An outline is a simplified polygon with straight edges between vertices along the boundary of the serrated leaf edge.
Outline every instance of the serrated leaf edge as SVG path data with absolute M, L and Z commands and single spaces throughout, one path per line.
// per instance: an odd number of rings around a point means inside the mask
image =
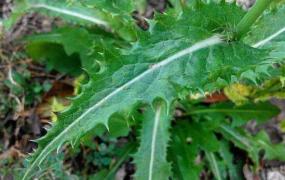
M 192 53 L 208 47 L 223 43 L 224 41 L 221 35 L 214 35 L 214 36 L 198 42 L 187 48 L 176 53 L 154 65 L 150 68 L 133 79 L 116 89 L 93 106 L 91 107 L 83 113 L 76 119 L 67 127 L 56 137 L 48 144 L 44 147 L 44 148 L 34 160 L 25 173 L 23 177 L 23 180 L 25 180 L 36 165 L 40 165 L 47 155 L 51 152 L 50 147 L 59 140 L 66 134 L 67 134 L 70 129 L 78 124 L 86 115 L 92 111 L 93 111 L 98 108 L 108 100 L 114 96 L 130 86 L 136 82 L 139 81 L 147 75 L 154 72 L 162 67 L 167 65 L 171 63 L 177 59 Z M 106 128 L 109 125 L 105 124 Z

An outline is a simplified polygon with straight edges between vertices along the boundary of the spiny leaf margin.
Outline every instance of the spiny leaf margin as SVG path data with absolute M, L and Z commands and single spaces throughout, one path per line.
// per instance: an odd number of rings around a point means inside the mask
M 47 155 L 54 149 L 59 149 L 62 144 L 66 142 L 76 143 L 80 138 L 84 134 L 99 124 L 104 124 L 108 129 L 108 122 L 109 118 L 117 113 L 125 110 L 129 110 L 137 104 L 151 104 L 155 98 L 160 97 L 169 105 L 178 97 L 184 97 L 190 90 L 195 91 L 211 91 L 220 89 L 226 85 L 243 79 L 242 73 L 250 70 L 254 73 L 254 69 L 262 64 L 267 63 L 271 64 L 275 63 L 266 59 L 267 51 L 254 49 L 240 43 L 223 43 L 223 40 L 218 36 L 211 37 L 214 31 L 220 28 L 221 24 L 225 23 L 223 18 L 225 14 L 220 13 L 216 19 L 213 17 L 205 18 L 205 14 L 193 12 L 191 13 L 186 13 L 178 18 L 172 17 L 166 14 L 162 16 L 150 30 L 151 31 L 140 34 L 140 40 L 130 49 L 121 49 L 109 47 L 98 53 L 97 58 L 103 62 L 105 67 L 105 71 L 91 72 L 90 81 L 82 87 L 82 93 L 74 98 L 71 106 L 59 115 L 59 119 L 46 136 L 38 140 L 39 148 L 31 158 L 31 164 L 23 178 L 27 178 L 31 171 L 44 160 Z M 197 19 L 188 18 L 196 14 Z M 241 64 L 240 61 L 240 56 L 244 58 Z M 240 53 L 232 57 L 232 53 Z M 256 72 L 258 77 L 262 78 L 262 76 Z M 172 31 L 175 29 L 180 26 L 177 31 Z M 117 96 L 118 92 L 124 92 Z M 209 31 L 205 30 L 201 32 L 201 28 Z M 158 36 L 153 36 L 154 32 Z M 233 11 L 224 11 L 228 13 Z M 213 46 L 219 44 L 219 46 Z

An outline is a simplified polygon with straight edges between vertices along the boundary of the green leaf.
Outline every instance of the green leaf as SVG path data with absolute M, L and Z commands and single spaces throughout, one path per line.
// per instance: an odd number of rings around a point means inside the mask
M 63 46 L 66 53 L 69 56 L 76 53 L 81 55 L 79 56 L 83 56 L 83 53 L 88 53 L 88 47 L 92 46 L 93 42 L 98 40 L 100 36 L 97 35 L 97 36 L 90 33 L 85 29 L 81 28 L 67 27 L 63 27 L 53 30 L 54 31 L 48 33 L 29 36 L 28 37 L 24 39 L 24 42 L 29 44 L 32 43 L 52 43 L 59 44 Z M 77 40 L 80 39 L 80 41 Z M 107 41 L 107 36 L 106 39 Z
M 172 133 L 172 139 L 168 157 L 172 161 L 173 167 L 174 179 L 200 179 L 200 174 L 203 166 L 209 166 L 211 170 L 217 179 L 227 179 L 229 176 L 233 179 L 238 179 L 239 175 L 237 172 L 238 167 L 233 164 L 233 158 L 229 148 L 229 144 L 224 140 L 219 140 L 215 137 L 216 129 L 210 128 L 206 125 L 209 120 L 201 120 L 197 122 L 188 121 L 184 121 L 180 119 L 174 127 Z M 205 163 L 199 162 L 199 155 L 201 151 L 205 152 L 206 156 Z M 220 121 L 219 124 L 224 123 Z
M 131 142 L 131 143 L 126 144 L 123 148 L 119 149 L 119 151 L 116 155 L 116 160 L 115 164 L 111 165 L 110 168 L 101 170 L 95 174 L 88 177 L 88 179 L 93 180 L 91 179 L 102 180 L 114 180 L 116 175 L 116 173 L 122 164 L 129 158 L 131 153 L 136 149 L 136 143 Z
M 204 122 L 191 122 L 180 120 L 182 122 L 177 122 L 177 125 L 173 129 L 172 134 L 172 140 L 171 145 L 169 151 L 170 151 L 169 158 L 173 163 L 174 179 L 199 179 L 202 168 L 202 164 L 195 161 L 201 151 L 205 151 L 210 153 L 214 152 L 218 152 L 219 148 L 219 142 L 214 133 L 214 129 L 210 129 L 206 126 Z
M 265 82 L 261 88 L 255 89 L 254 95 L 253 93 L 252 95 L 252 99 L 253 97 L 256 102 L 260 101 L 264 101 L 269 100 L 273 98 L 280 99 L 284 99 L 285 97 L 284 84 L 283 80 L 283 76 L 281 74 L 281 77 L 272 79 Z
M 285 16 L 285 7 L 284 5 L 280 5 L 276 10 L 269 10 L 265 12 L 263 16 L 261 16 L 259 20 L 253 25 L 251 30 L 249 34 L 245 37 L 245 41 L 250 44 L 251 44 L 256 47 L 261 47 L 267 44 L 270 44 L 272 39 L 273 41 L 278 38 L 278 36 L 283 34 L 285 31 L 285 22 L 283 17 Z
M 196 107 L 190 108 L 187 114 L 194 115 L 200 115 L 214 117 L 218 117 L 221 119 L 223 119 L 227 117 L 231 117 L 233 122 L 232 121 L 232 126 L 240 126 L 245 124 L 249 121 L 251 120 L 255 120 L 260 123 L 265 121 L 277 115 L 280 111 L 277 107 L 267 102 L 262 102 L 264 103 L 257 103 L 255 104 L 251 103 L 240 106 L 237 106 L 232 103 L 225 103 L 215 104 L 210 107 L 211 108 L 205 107 L 198 108 Z
M 240 129 L 233 127 L 239 127 L 245 124 L 250 120 L 256 119 L 260 122 L 271 118 L 279 113 L 279 109 L 269 103 L 249 104 L 241 106 L 236 106 L 231 103 L 219 103 L 206 108 L 204 107 L 199 108 L 187 107 L 189 109 L 188 112 L 190 115 L 194 115 L 201 119 L 206 119 L 209 121 L 203 122 L 198 123 L 202 125 L 213 131 L 217 131 L 221 133 L 227 140 L 231 141 L 238 147 L 244 150 L 249 153 L 249 156 L 257 165 L 259 161 L 258 152 L 266 146 L 261 143 L 257 143 L 258 141 L 244 131 Z M 233 121 L 229 123 L 227 119 L 229 118 Z M 266 142 L 268 145 L 268 140 L 261 140 Z M 213 157 L 209 156 L 212 161 Z M 270 153 L 270 149 L 266 150 Z M 213 168 L 215 167 L 213 163 Z M 261 139 L 265 139 L 264 137 Z
M 221 180 L 224 178 L 222 178 L 220 166 L 218 164 L 217 159 L 215 154 L 211 152 L 206 152 L 206 157 L 209 163 L 209 165 L 214 175 L 217 180 Z
M 221 125 L 220 131 L 226 139 L 233 142 L 236 146 L 248 152 L 249 156 L 254 162 L 256 164 L 260 163 L 259 162 L 258 154 L 259 152 L 258 148 L 255 145 L 254 147 L 254 142 L 253 142 L 249 139 L 248 138 L 243 131 L 241 132 L 230 127 L 225 125 Z
M 54 43 L 32 43 L 26 46 L 26 50 L 31 57 L 36 60 L 47 65 L 47 69 L 50 70 L 56 70 L 62 73 L 70 74 L 75 76 L 80 74 L 81 72 L 81 68 L 80 70 L 81 65 L 80 58 L 75 54 L 70 55 L 70 56 L 66 54 L 62 46 L 59 45 Z
M 143 120 L 141 135 L 140 140 L 140 146 L 137 152 L 134 157 L 134 161 L 137 168 L 135 175 L 135 178 L 141 180 L 147 179 L 149 180 L 154 179 L 160 180 L 167 179 L 171 176 L 170 165 L 171 164 L 166 161 L 168 141 L 169 141 L 169 136 L 170 119 L 171 119 L 170 115 L 169 110 L 163 102 L 159 102 L 152 108 L 148 108 L 145 113 L 145 117 Z
M 108 170 L 106 169 L 102 169 L 104 170 L 101 170 L 95 174 L 90 176 L 89 179 L 93 179 L 100 180 L 106 179 L 105 178 L 108 173 Z
M 222 159 L 224 164 L 226 167 L 227 172 L 231 180 L 242 180 L 242 174 L 237 171 L 240 171 L 241 173 L 241 168 L 235 163 L 234 165 L 234 158 L 232 152 L 230 150 L 231 147 L 230 146 L 229 142 L 228 142 L 225 140 L 221 140 L 220 142 L 220 146 L 219 155 L 220 155 Z
M 212 92 L 237 81 L 246 80 L 241 77 L 241 74 L 249 70 L 254 70 L 261 65 L 268 64 L 274 64 L 275 62 L 267 59 L 268 51 L 251 48 L 239 42 L 225 43 L 220 36 L 212 35 L 216 32 L 223 32 L 223 28 L 229 26 L 227 30 L 232 29 L 235 25 L 235 20 L 242 17 L 235 17 L 233 22 L 231 14 L 236 14 L 242 10 L 230 5 L 219 5 L 212 4 L 201 7 L 201 11 L 188 11 L 177 17 L 170 14 L 166 14 L 158 16 L 150 30 L 145 32 L 139 31 L 139 40 L 129 48 L 119 48 L 116 46 L 104 46 L 104 41 L 99 48 L 102 51 L 96 51 L 96 59 L 101 62 L 99 71 L 89 71 L 90 81 L 83 85 L 81 93 L 73 99 L 71 106 L 58 116 L 58 120 L 51 129 L 45 136 L 38 140 L 38 149 L 30 158 L 30 165 L 26 172 L 24 179 L 29 177 L 29 175 L 45 158 L 52 150 L 59 149 L 61 145 L 67 142 L 74 144 L 79 141 L 82 136 L 98 125 L 105 125 L 108 129 L 108 122 L 110 117 L 115 114 L 124 111 L 130 112 L 133 108 L 143 104 L 152 104 L 156 98 L 160 98 L 166 101 L 168 107 L 179 97 L 184 97 L 190 92 L 207 91 Z M 225 11 L 220 11 L 217 15 L 214 13 L 208 13 L 210 8 L 214 11 L 223 7 Z M 255 71 L 258 75 L 260 81 L 265 77 Z
M 187 129 L 188 133 L 187 133 L 189 138 L 190 136 L 191 140 L 191 144 L 194 146 L 198 146 L 201 150 L 206 150 L 212 152 L 217 152 L 219 149 L 219 145 L 218 140 L 213 132 L 214 132 L 213 129 L 209 129 L 206 124 L 205 122 L 189 122 L 189 126 Z M 200 135 L 203 134 L 203 136 Z
M 110 118 L 109 127 L 109 133 L 111 137 L 116 138 L 126 136 L 128 135 L 130 131 L 130 127 L 132 124 L 129 119 L 122 117 L 118 116 L 114 116 L 116 117 Z
M 250 32 L 246 38 L 245 36 L 245 42 L 249 43 L 247 44 L 252 44 L 253 47 L 261 48 L 265 48 L 272 49 L 272 53 L 271 51 L 270 56 L 271 58 L 275 58 L 284 59 L 285 57 L 284 49 L 285 47 L 285 22 L 283 17 L 285 16 L 285 5 L 283 4 L 279 4 L 276 8 L 272 10 L 268 10 L 255 24 L 252 28 L 251 33 Z
M 184 138 L 184 146 L 187 146 L 186 139 L 189 139 L 188 143 L 189 148 L 188 152 L 182 152 L 183 146 L 183 140 L 177 143 L 173 137 L 173 147 L 171 146 L 170 156 L 173 162 L 175 176 L 181 177 L 177 179 L 196 179 L 190 176 L 183 178 L 182 174 L 187 174 L 186 172 L 180 173 L 176 169 L 183 168 L 184 166 L 190 168 L 189 166 L 196 167 L 187 161 L 187 156 L 182 154 L 190 155 L 190 152 L 195 152 L 192 158 L 192 162 L 199 153 L 198 148 L 205 152 L 208 164 L 216 179 L 226 179 L 230 177 L 232 179 L 238 179 L 240 167 L 234 164 L 228 141 L 233 142 L 238 147 L 245 150 L 254 161 L 258 165 L 258 155 L 260 150 L 263 149 L 264 145 L 257 144 L 258 140 L 249 135 L 243 131 L 235 129 L 231 127 L 239 127 L 245 124 L 250 120 L 255 119 L 259 122 L 269 119 L 278 114 L 280 110 L 269 103 L 249 104 L 241 106 L 237 106 L 232 103 L 222 103 L 204 107 L 200 107 L 194 106 L 185 100 L 182 104 L 183 109 L 187 115 L 184 118 L 191 118 L 191 120 L 197 122 L 189 122 L 188 125 L 185 123 L 173 132 L 174 135 L 181 131 L 185 133 Z M 221 134 L 229 141 L 213 139 L 216 133 Z M 181 167 L 178 166 L 178 158 L 174 158 L 171 156 L 181 156 L 183 160 L 180 164 Z M 282 150 L 278 150 L 278 152 L 270 153 L 276 155 Z
M 228 179 L 236 180 L 241 179 L 242 175 L 241 172 L 239 175 L 237 172 L 238 168 L 237 165 L 234 164 L 233 160 L 233 156 L 229 149 L 230 148 L 229 145 L 225 146 L 228 142 L 223 140 L 221 140 L 220 142 L 219 140 L 220 148 L 220 149 L 218 153 L 212 152 L 206 150 L 205 153 L 206 161 L 208 166 L 211 170 L 215 178 L 215 179 L 219 180 Z
M 200 179 L 200 174 L 202 170 L 202 164 L 199 164 L 195 162 L 196 159 L 199 154 L 200 151 L 199 146 L 200 142 L 199 139 L 193 139 L 190 135 L 190 133 L 192 129 L 190 123 L 186 122 L 180 122 L 173 128 L 172 132 L 171 145 L 169 149 L 169 152 L 168 157 L 171 161 L 172 163 L 172 169 L 174 177 L 174 179 L 185 180 L 191 179 L 196 180 Z M 200 131 L 200 128 L 195 130 Z M 205 132 L 201 132 L 201 134 L 203 133 Z M 205 142 L 206 143 L 209 141 Z
M 229 127 L 225 125 L 222 125 L 219 131 L 229 140 L 233 142 L 235 145 L 249 153 L 249 157 L 253 160 L 256 165 L 259 165 L 259 158 L 258 156 L 260 151 L 263 150 L 265 151 L 265 158 L 270 160 L 274 159 L 279 160 L 284 160 L 285 146 L 282 144 L 272 144 L 267 134 L 263 131 L 259 132 L 256 136 L 252 136 L 247 133 L 241 129 L 239 130 L 232 128 Z
M 54 69 L 60 72 L 67 73 L 73 75 L 77 75 L 82 72 L 82 68 L 88 71 L 95 71 L 99 68 L 98 63 L 92 52 L 92 47 L 96 47 L 100 42 L 100 35 L 94 35 L 90 33 L 86 30 L 81 28 L 66 28 L 55 29 L 53 32 L 39 35 L 34 35 L 24 39 L 26 44 L 27 42 L 26 51 L 33 59 L 41 62 L 46 64 L 49 69 Z M 105 44 L 109 43 L 107 36 Z M 80 41 L 77 40 L 80 39 Z
M 88 7 L 95 7 L 99 9 L 104 9 L 105 11 L 112 12 L 117 15 L 122 16 L 126 18 L 134 11 L 137 4 L 136 4 L 137 2 L 133 0 L 81 0 L 80 3 Z M 72 4 L 74 3 L 73 1 Z
M 260 147 L 261 148 L 265 150 L 265 154 L 264 158 L 267 159 L 271 160 L 273 159 L 280 160 L 284 161 L 285 159 L 284 155 L 285 153 L 285 145 L 281 143 L 279 144 L 272 144 L 270 139 L 268 135 L 265 131 L 261 131 L 255 136 L 254 136 L 252 140 L 257 143 Z
M 60 17 L 66 21 L 76 24 L 88 26 L 98 26 L 108 30 L 114 32 L 124 39 L 130 41 L 136 40 L 136 28 L 135 23 L 131 21 L 131 10 L 136 10 L 132 0 L 112 0 L 112 3 L 105 1 L 98 0 L 86 1 L 81 1 L 73 2 L 68 5 L 66 1 L 50 0 L 17 0 L 16 7 L 13 12 L 10 18 L 4 21 L 4 26 L 9 29 L 16 23 L 21 16 L 28 12 L 34 11 L 46 14 L 50 16 Z M 123 14 L 124 10 L 128 10 L 128 16 Z
M 66 27 L 56 29 L 49 33 L 42 34 L 29 36 L 23 40 L 27 43 L 26 50 L 29 55 L 36 60 L 46 64 L 50 68 L 52 68 L 64 73 L 68 73 L 73 75 L 77 75 L 83 70 L 90 72 L 95 72 L 99 70 L 101 62 L 99 62 L 97 57 L 98 53 L 104 51 L 105 48 L 111 46 L 117 46 L 121 47 L 128 46 L 128 44 L 106 32 L 103 32 L 99 30 L 93 31 L 89 31 L 82 28 Z

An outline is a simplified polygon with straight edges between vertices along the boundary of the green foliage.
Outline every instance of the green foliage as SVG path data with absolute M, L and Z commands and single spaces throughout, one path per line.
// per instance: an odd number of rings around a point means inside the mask
M 220 148 L 218 153 L 220 157 L 222 166 L 224 166 L 224 172 L 220 173 L 223 175 L 224 178 L 228 173 L 228 178 L 229 176 L 231 180 L 232 179 L 241 180 L 242 178 L 240 174 L 241 168 L 238 164 L 234 164 L 234 157 L 231 151 L 230 143 L 224 140 L 220 142 Z
M 171 114 L 168 110 L 165 104 L 159 102 L 152 108 L 148 108 L 145 113 L 145 117 L 143 120 L 141 135 L 140 139 L 141 143 L 138 151 L 134 157 L 134 161 L 137 166 L 137 170 L 135 176 L 136 179 L 167 179 L 171 176 L 170 165 L 166 160 L 168 141 L 170 136 L 168 131 L 170 126 L 170 118 Z
M 83 69 L 89 72 L 97 72 L 100 67 L 100 63 L 97 59 L 98 52 L 100 52 L 100 49 L 104 50 L 104 46 L 112 46 L 116 45 L 123 46 L 127 46 L 127 44 L 108 33 L 100 30 L 93 31 L 93 30 L 88 31 L 88 30 L 81 28 L 62 27 L 53 31 L 50 33 L 43 34 L 30 36 L 24 40 L 27 43 L 26 50 L 29 55 L 35 59 L 43 63 L 47 64 L 47 68 L 54 69 L 60 72 L 75 75 L 81 74 Z M 83 67 L 81 69 L 77 67 Z M 103 36 L 104 38 L 104 43 L 103 40 Z
M 264 40 L 278 32 L 282 35 L 280 36 L 276 36 L 277 38 L 272 40 L 274 41 L 278 40 L 282 41 L 284 38 L 281 31 L 285 28 L 285 23 L 283 18 L 285 14 L 285 6 L 283 5 L 279 5 L 278 9 L 269 10 L 262 15 L 260 18 L 252 27 L 252 29 L 250 33 L 248 33 L 247 37 L 245 37 L 246 42 L 251 43 L 249 44 L 259 43 L 257 42 L 262 43 L 258 46 L 263 46 L 262 40 Z M 267 42 L 266 45 L 271 44 L 271 41 L 264 41 Z
M 201 165 L 197 164 L 195 164 L 195 159 L 198 153 L 198 151 L 196 147 L 195 149 L 187 144 L 187 136 L 186 132 L 188 131 L 187 126 L 182 126 L 174 129 L 175 134 L 173 133 L 172 141 L 172 145 L 170 148 L 168 153 L 171 159 L 172 163 L 172 169 L 174 176 L 177 179 L 199 179 L 200 171 L 201 173 L 202 169 Z
M 134 151 L 137 145 L 131 141 L 126 143 L 120 143 L 117 139 L 113 138 L 107 134 L 103 134 L 100 139 L 102 142 L 94 144 L 94 135 L 93 138 L 87 139 L 85 138 L 82 144 L 75 148 L 76 152 L 69 154 L 70 158 L 75 158 L 77 155 L 83 153 L 80 151 L 82 148 L 88 151 L 87 147 L 93 151 L 84 152 L 84 162 L 83 167 L 85 167 L 89 170 L 93 171 L 94 167 L 99 169 L 99 171 L 90 175 L 85 172 L 87 171 L 83 169 L 84 174 L 78 173 L 82 177 L 90 179 L 97 179 L 101 180 L 105 179 L 110 180 L 115 178 L 116 173 L 123 163 L 129 159 L 131 155 Z
M 47 69 L 50 70 L 56 70 L 62 73 L 66 73 L 72 75 L 79 75 L 81 72 L 81 70 L 77 68 L 81 66 L 81 64 L 77 55 L 73 55 L 69 56 L 65 53 L 63 48 L 59 45 L 54 43 L 32 43 L 27 46 L 27 51 L 30 56 L 35 59 L 39 59 L 39 62 L 43 62 L 47 65 Z
M 224 89 L 224 91 L 228 98 L 235 103 L 241 105 L 248 102 L 249 101 L 254 101 L 256 102 L 265 101 L 269 100 L 273 98 L 284 99 L 285 96 L 284 91 L 284 81 L 283 72 L 279 77 L 266 81 L 261 85 L 263 86 L 254 86 L 242 84 L 236 84 L 229 86 Z
M 193 109 L 195 106 L 186 103 L 181 107 L 191 115 L 186 116 L 179 120 L 172 130 L 172 140 L 169 152 L 169 159 L 173 164 L 174 177 L 178 179 L 199 179 L 203 167 L 207 167 L 211 169 L 216 179 L 226 179 L 230 176 L 232 180 L 241 178 L 241 173 L 239 165 L 234 163 L 233 156 L 230 151 L 230 142 L 247 152 L 254 162 L 256 167 L 258 165 L 258 156 L 262 149 L 265 151 L 265 157 L 269 159 L 283 159 L 282 154 L 285 149 L 284 145 L 272 145 L 266 133 L 261 132 L 255 136 L 253 136 L 248 133 L 241 127 L 247 123 L 247 120 L 263 118 L 269 118 L 278 114 L 278 110 L 272 105 L 268 103 L 252 104 L 237 107 L 232 104 L 224 103 L 208 107 L 202 106 L 197 109 Z M 260 113 L 264 112 L 265 115 L 267 110 L 269 110 L 273 112 L 262 117 L 260 117 Z M 244 119 L 240 121 L 238 127 L 235 126 L 237 119 Z M 201 158 L 202 151 L 205 153 L 205 158 Z M 222 138 L 217 139 L 217 135 L 224 137 Z M 276 147 L 276 151 L 271 151 Z M 240 118 L 236 117 L 239 113 Z M 250 106 L 251 112 L 248 112 Z
M 198 115 L 198 117 L 201 113 L 204 117 L 206 115 L 209 117 L 215 117 L 218 119 L 224 119 L 228 116 L 231 116 L 232 126 L 240 126 L 251 120 L 255 120 L 259 123 L 261 123 L 269 119 L 280 112 L 278 108 L 267 103 L 261 103 L 254 105 L 254 109 L 252 104 L 247 104 L 240 106 L 236 106 L 232 103 L 223 103 L 219 104 L 216 104 L 212 105 L 210 109 L 202 107 L 188 107 L 188 113 L 191 115 Z
M 243 105 L 237 106 L 229 102 L 205 106 L 193 103 L 187 98 L 190 93 L 212 93 L 234 84 L 241 83 L 252 86 L 260 86 L 267 80 L 283 77 L 284 46 L 276 47 L 274 42 L 260 48 L 253 44 L 263 40 L 279 29 L 272 25 L 262 30 L 262 21 L 269 22 L 276 14 L 265 13 L 251 29 L 260 29 L 261 33 L 255 36 L 255 30 L 251 31 L 247 37 L 242 40 L 232 40 L 237 26 L 246 13 L 233 4 L 224 3 L 206 3 L 199 1 L 183 4 L 178 9 L 170 10 L 162 14 L 156 14 L 154 19 L 148 21 L 150 28 L 146 31 L 139 30 L 132 21 L 131 14 L 135 8 L 133 1 L 122 0 L 104 1 L 88 0 L 76 2 L 71 0 L 68 5 L 63 1 L 26 0 L 18 4 L 21 9 L 16 10 L 12 18 L 7 20 L 7 24 L 12 24 L 18 15 L 25 11 L 33 10 L 46 13 L 53 16 L 60 16 L 63 20 L 77 24 L 57 29 L 47 34 L 33 36 L 24 40 L 28 43 L 27 51 L 31 56 L 45 63 L 52 69 L 74 75 L 82 73 L 80 66 L 88 75 L 88 82 L 81 85 L 80 93 L 72 99 L 71 105 L 58 115 L 58 119 L 44 137 L 37 140 L 38 148 L 29 158 L 30 164 L 23 179 L 31 178 L 32 174 L 55 149 L 59 150 L 63 144 L 69 143 L 73 146 L 88 135 L 102 134 L 107 130 L 116 137 L 128 135 L 129 130 L 123 121 L 136 120 L 129 125 L 137 128 L 141 118 L 142 129 L 139 137 L 140 145 L 134 159 L 137 170 L 134 176 L 138 179 L 166 179 L 170 177 L 177 179 L 198 179 L 203 167 L 211 170 L 216 179 L 237 179 L 240 175 L 238 166 L 234 164 L 230 149 L 233 144 L 240 149 L 246 151 L 257 167 L 259 160 L 258 154 L 261 150 L 265 150 L 265 159 L 284 159 L 284 145 L 272 145 L 267 135 L 263 131 L 254 136 L 240 128 L 253 119 L 260 123 L 278 114 L 278 109 L 267 102 L 255 104 L 240 95 Z M 105 169 L 95 175 L 96 179 L 108 175 L 112 178 L 119 165 L 112 169 Z M 183 116 L 175 118 L 173 125 L 170 124 L 172 112 L 177 107 L 183 108 Z M 283 44 L 285 35 L 278 37 L 278 43 Z M 282 14 L 284 7 L 276 10 L 278 15 Z M 156 99 L 160 99 L 165 103 L 157 104 Z M 283 18 L 276 18 L 276 23 L 281 22 Z M 125 157 L 131 152 L 127 150 Z M 169 137 L 171 142 L 168 149 Z M 235 92 L 229 91 L 228 95 Z M 171 135 L 169 132 L 172 125 Z
M 232 141 L 237 146 L 242 149 L 246 150 L 253 161 L 254 161 L 257 165 L 259 160 L 258 153 L 262 150 L 266 151 L 265 152 L 265 158 L 272 159 L 284 160 L 284 156 L 280 155 L 285 152 L 284 145 L 273 145 L 270 141 L 268 136 L 265 132 L 261 132 L 254 137 L 253 137 L 241 129 L 236 129 L 226 126 L 221 126 L 220 132 L 228 139 Z
M 99 26 L 112 32 L 129 41 L 132 41 L 136 39 L 136 33 L 134 23 L 130 22 L 131 16 L 130 12 L 136 9 L 133 2 L 128 0 L 112 0 L 112 3 L 106 1 L 96 0 L 74 1 L 68 5 L 65 1 L 49 0 L 17 0 L 16 6 L 12 14 L 8 20 L 4 21 L 4 24 L 7 29 L 11 28 L 19 19 L 22 15 L 28 12 L 38 12 L 46 14 L 50 16 L 60 17 L 66 21 L 76 24 L 87 26 Z

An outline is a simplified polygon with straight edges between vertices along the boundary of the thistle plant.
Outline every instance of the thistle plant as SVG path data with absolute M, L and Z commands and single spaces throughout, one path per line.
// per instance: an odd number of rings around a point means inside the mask
M 242 127 L 249 121 L 254 119 L 260 124 L 278 114 L 279 110 L 267 101 L 272 95 L 262 101 L 254 100 L 257 95 L 239 106 L 229 102 L 216 103 L 207 106 L 192 98 L 196 94 L 201 96 L 218 92 L 237 84 L 259 88 L 264 87 L 264 83 L 275 80 L 280 84 L 278 91 L 282 92 L 282 77 L 284 80 L 285 38 L 285 6 L 283 2 L 271 0 L 257 0 L 256 4 L 247 12 L 233 4 L 223 2 L 205 2 L 198 0 L 194 3 L 173 1 L 174 7 L 168 9 L 162 14 L 156 13 L 153 19 L 147 20 L 150 29 L 144 31 L 138 27 L 132 17 L 132 12 L 136 10 L 137 4 L 131 0 L 86 0 L 69 2 L 53 0 L 22 0 L 17 2 L 12 16 L 3 23 L 8 30 L 25 12 L 34 11 L 48 15 L 59 17 L 66 22 L 65 26 L 46 34 L 34 35 L 23 40 L 27 43 L 27 52 L 32 56 L 40 57 L 49 64 L 58 61 L 52 54 L 60 52 L 57 48 L 45 54 L 46 45 L 57 45 L 62 47 L 67 59 L 75 54 L 79 56 L 81 67 L 79 71 L 88 75 L 88 82 L 80 85 L 80 91 L 71 101 L 71 105 L 57 115 L 57 120 L 42 138 L 35 140 L 39 147 L 28 158 L 29 164 L 22 179 L 31 179 L 37 170 L 48 156 L 55 151 L 60 151 L 62 146 L 67 143 L 73 146 L 79 143 L 82 137 L 102 124 L 108 132 L 115 119 L 131 120 L 142 127 L 137 133 L 139 144 L 136 154 L 132 154 L 136 168 L 135 179 L 162 180 L 171 178 L 176 179 L 198 179 L 203 167 L 208 167 L 216 179 L 240 179 L 230 151 L 231 144 L 247 152 L 257 170 L 259 165 L 259 152 L 264 149 L 266 158 L 284 160 L 285 147 L 280 144 L 272 144 L 267 134 L 262 131 L 256 135 L 251 135 Z M 197 156 L 203 152 L 205 154 L 200 163 L 196 163 Z M 174 115 L 178 107 L 184 115 L 178 116 Z

